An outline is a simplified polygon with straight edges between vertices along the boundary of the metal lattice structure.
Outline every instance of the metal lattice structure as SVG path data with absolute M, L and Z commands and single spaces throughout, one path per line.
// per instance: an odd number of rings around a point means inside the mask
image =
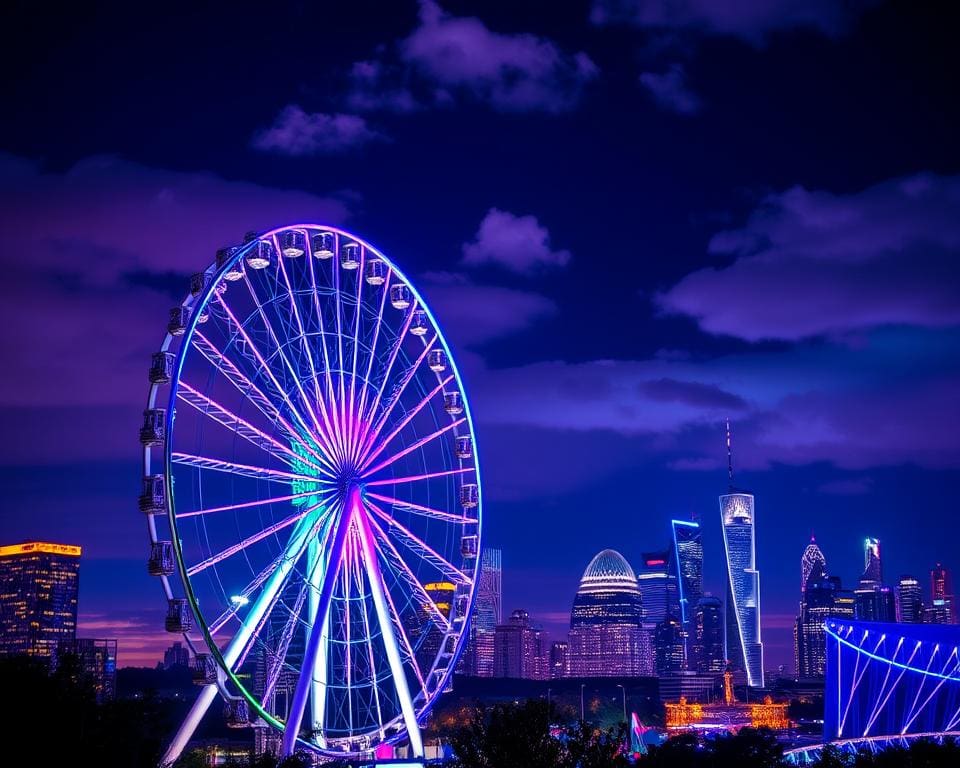
M 248 235 L 243 245 L 220 250 L 213 265 L 192 277 L 190 294 L 170 314 L 168 332 L 151 365 L 149 398 L 140 435 L 143 452 L 143 489 L 139 507 L 147 517 L 151 546 L 149 572 L 160 579 L 168 604 L 166 630 L 183 635 L 195 656 L 200 695 L 163 759 L 173 761 L 218 693 L 225 700 L 229 725 L 256 725 L 274 730 L 286 754 L 304 748 L 322 756 L 370 758 L 379 746 L 408 738 L 413 756 L 423 756 L 418 724 L 447 683 L 463 645 L 478 579 L 481 519 L 481 487 L 470 407 L 452 354 L 430 310 L 409 280 L 378 250 L 354 235 L 328 226 L 304 224 Z M 445 584 L 442 603 L 427 586 Z
M 828 741 L 899 737 L 920 734 L 953 732 L 960 728 L 960 627 L 948 625 L 925 625 L 831 620 L 826 623 L 827 656 L 824 737 Z
M 827 748 L 834 750 L 845 759 L 852 761 L 860 753 L 876 754 L 892 747 L 908 748 L 913 741 L 927 740 L 939 744 L 960 739 L 960 731 L 945 733 L 939 732 L 907 734 L 896 736 L 882 736 L 843 740 L 820 744 L 810 745 L 786 751 L 783 755 L 789 764 L 801 766 L 819 765 Z

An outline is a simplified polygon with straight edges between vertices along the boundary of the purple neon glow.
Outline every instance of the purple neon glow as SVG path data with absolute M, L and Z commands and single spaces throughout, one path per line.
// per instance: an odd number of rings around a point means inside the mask
M 369 477 L 388 466 L 433 440 L 454 429 L 466 421 L 465 417 L 452 422 L 449 424 L 422 438 L 414 443 L 371 468 L 368 468 L 365 463 L 361 468 L 364 477 Z
M 232 504 L 192 511 L 175 513 L 175 517 L 179 519 L 200 516 L 218 512 L 239 510 L 253 507 L 285 502 L 294 500 L 310 496 L 323 496 L 324 492 L 312 490 L 270 498 Z M 332 488 L 326 493 L 333 493 Z
M 444 390 L 445 386 L 453 379 L 452 375 L 440 381 L 430 392 L 425 395 L 415 407 L 410 410 L 387 437 L 379 441 L 379 445 L 374 449 L 367 448 L 362 455 L 361 466 L 366 466 L 381 454 L 392 441 L 435 396 Z M 389 404 L 384 416 L 373 430 L 371 440 L 368 445 L 379 436 L 380 431 L 395 403 L 399 400 L 399 396 Z M 404 381 L 403 388 L 407 385 Z
M 362 449 L 362 454 L 367 454 L 389 418 L 396 404 L 400 399 L 403 393 L 437 340 L 437 336 L 436 335 L 425 345 L 417 358 L 409 367 L 387 406 L 381 415 L 372 426 L 368 428 L 365 434 Z
M 288 438 L 297 442 L 316 459 L 333 468 L 328 459 L 302 440 L 299 433 L 283 417 L 281 413 L 259 388 L 242 373 L 221 351 L 199 332 L 196 332 L 191 343 L 229 382 L 271 422 L 278 424 L 285 430 Z
M 401 509 L 408 510 L 436 519 L 456 523 L 474 523 L 475 519 L 462 515 L 458 515 L 411 502 L 405 501 L 391 497 L 381 495 L 368 491 L 365 497 L 375 499 Z
M 204 469 L 226 472 L 237 475 L 269 480 L 276 482 L 289 483 L 294 480 L 309 482 L 317 482 L 316 478 L 311 476 L 287 472 L 269 468 L 240 464 L 223 460 L 175 452 L 171 456 L 174 463 L 188 465 Z
M 385 479 L 364 482 L 364 487 L 368 488 L 378 486 L 403 484 L 443 477 L 472 473 L 475 471 L 473 467 L 464 467 L 464 468 L 434 472 L 410 476 L 389 478 Z

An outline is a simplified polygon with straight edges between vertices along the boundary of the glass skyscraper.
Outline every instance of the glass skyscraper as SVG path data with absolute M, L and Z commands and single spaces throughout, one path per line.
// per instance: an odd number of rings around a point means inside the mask
M 694 610 L 703 595 L 703 551 L 702 536 L 699 523 L 674 519 L 671 523 L 672 542 L 673 546 L 672 570 L 675 574 L 678 591 L 679 613 L 677 617 L 682 628 L 684 668 L 693 668 L 694 664 L 691 642 L 693 637 L 693 618 Z
M 957 614 L 951 576 L 948 570 L 938 563 L 931 573 L 931 616 L 934 623 L 940 623 L 957 624 Z
M 643 568 L 637 577 L 637 582 L 642 598 L 644 624 L 652 631 L 653 627 L 662 622 L 671 614 L 677 615 L 679 611 L 676 579 L 670 569 L 671 555 L 669 551 L 642 553 Z
M 497 548 L 484 548 L 481 555 L 481 564 L 477 594 L 475 601 L 467 647 L 457 668 L 469 676 L 492 677 L 494 673 L 494 639 L 496 627 L 502 623 L 502 551 Z
M 710 596 L 705 596 L 698 601 L 693 611 L 693 630 L 692 634 L 693 670 L 700 674 L 720 674 L 724 672 L 726 663 L 724 656 L 722 606 L 720 599 Z
M 732 491 L 719 497 L 727 571 L 726 598 L 726 626 L 725 641 L 726 655 L 734 671 L 744 673 L 749 687 L 762 687 L 764 683 L 763 668 L 763 647 L 761 642 L 759 573 L 756 567 L 755 550 L 755 526 L 754 495 L 747 493 Z
M 48 658 L 55 654 L 59 641 L 73 641 L 76 635 L 79 570 L 81 547 L 47 542 L 28 542 L 21 544 L 0 547 L 0 655 L 24 654 Z

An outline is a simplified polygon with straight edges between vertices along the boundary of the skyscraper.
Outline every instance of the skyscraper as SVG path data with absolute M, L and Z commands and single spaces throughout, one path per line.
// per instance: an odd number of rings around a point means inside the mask
M 734 489 L 733 483 L 732 458 L 729 423 L 727 421 L 727 437 L 729 492 L 719 497 L 724 545 L 727 569 L 725 654 L 733 670 L 745 674 L 747 684 L 752 687 L 762 687 L 764 683 L 763 670 L 763 648 L 761 640 L 759 571 L 756 569 L 754 495 Z
M 823 677 L 824 672 L 823 649 L 825 643 L 823 621 L 833 607 L 835 593 L 840 587 L 839 579 L 827 580 L 826 559 L 812 534 L 810 541 L 804 550 L 801 559 L 801 587 L 800 610 L 794 626 L 794 652 L 795 666 L 798 677 L 806 679 Z
M 59 640 L 74 640 L 76 632 L 79 570 L 81 547 L 45 542 L 29 542 L 0 547 L 0 655 L 25 654 L 47 658 L 55 653 Z
M 502 553 L 500 549 L 492 548 L 484 548 L 482 552 L 478 589 L 471 621 L 469 641 L 459 667 L 465 674 L 483 677 L 490 677 L 494 675 L 494 636 L 496 627 L 502 623 Z
M 643 568 L 636 578 L 642 599 L 644 624 L 652 632 L 655 626 L 666 619 L 670 612 L 677 616 L 679 612 L 676 577 L 671 572 L 671 555 L 669 551 L 642 553 Z
M 175 641 L 165 650 L 163 660 L 160 665 L 163 669 L 168 670 L 177 666 L 189 666 L 190 662 L 189 650 L 179 641 Z
M 924 609 L 921 586 L 919 580 L 909 575 L 902 575 L 898 580 L 896 596 L 896 621 L 903 623 L 922 623 L 924 615 Z
M 569 674 L 574 677 L 595 676 L 628 676 L 649 675 L 653 673 L 653 663 L 649 635 L 642 626 L 643 613 L 640 589 L 634 572 L 620 553 L 608 549 L 596 554 L 584 572 L 572 607 L 568 649 Z
M 568 664 L 567 660 L 568 654 L 568 643 L 565 641 L 553 641 L 550 652 L 550 677 L 555 679 L 566 677 L 568 673 Z
M 865 569 L 860 579 L 861 586 L 873 585 L 874 584 L 879 585 L 883 583 L 882 565 L 879 540 L 871 537 L 867 537 L 864 542 Z
M 957 611 L 950 572 L 938 562 L 931 572 L 931 591 L 933 615 L 937 623 L 957 624 Z
M 842 615 L 853 617 L 852 608 L 842 604 L 844 594 L 839 577 L 829 577 L 817 578 L 811 577 L 807 582 L 802 601 L 800 614 L 797 619 L 794 632 L 796 672 L 799 679 L 821 679 L 825 676 L 826 660 L 826 641 L 824 623 L 828 617 Z
M 810 542 L 805 549 L 801 559 L 801 595 L 805 590 L 807 585 L 811 578 L 817 580 L 826 578 L 827 574 L 825 557 L 816 542 L 814 535 L 811 535 Z
M 548 668 L 548 654 L 545 647 L 545 637 L 541 628 L 533 626 L 526 610 L 515 610 L 507 622 L 496 627 L 494 635 L 494 677 L 500 677 L 530 679 L 545 679 L 549 677 Z
M 694 609 L 692 646 L 693 670 L 700 674 L 722 674 L 726 666 L 726 660 L 724 655 L 722 605 L 718 597 L 704 596 L 697 603 Z
M 657 675 L 662 676 L 676 675 L 686 668 L 685 659 L 686 633 L 681 622 L 673 616 L 668 616 L 665 620 L 657 625 L 654 634 L 655 666 Z
M 683 633 L 684 645 L 683 650 L 684 668 L 694 666 L 691 644 L 693 633 L 693 611 L 703 594 L 703 548 L 700 527 L 696 522 L 673 520 L 671 526 L 673 549 L 673 570 L 676 576 L 678 589 L 679 619 Z

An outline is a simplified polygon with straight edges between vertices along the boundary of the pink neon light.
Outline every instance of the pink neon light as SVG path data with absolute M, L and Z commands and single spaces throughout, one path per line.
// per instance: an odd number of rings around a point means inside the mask
M 464 422 L 466 418 L 461 418 L 412 444 L 408 447 L 376 465 L 375 467 L 368 469 L 361 467 L 363 473 L 363 477 L 368 477 L 372 475 L 434 439 L 455 428 Z

